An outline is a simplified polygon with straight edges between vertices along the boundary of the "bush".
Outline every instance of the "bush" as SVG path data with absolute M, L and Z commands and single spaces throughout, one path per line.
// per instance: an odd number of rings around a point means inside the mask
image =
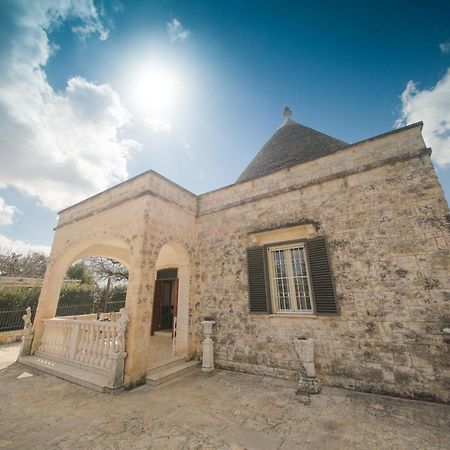
M 63 307 L 63 306 L 80 305 L 93 305 L 96 301 L 96 290 L 95 286 L 75 285 L 69 285 L 63 287 L 60 294 L 58 306 Z
M 18 310 L 23 309 L 23 311 L 27 306 L 31 306 L 34 310 L 37 305 L 40 293 L 40 287 L 31 288 L 23 287 L 18 287 L 14 288 L 0 289 L 0 310 Z

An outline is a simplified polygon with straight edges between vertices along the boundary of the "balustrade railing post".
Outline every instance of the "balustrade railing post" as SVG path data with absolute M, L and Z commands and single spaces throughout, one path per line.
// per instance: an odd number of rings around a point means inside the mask
M 124 308 L 120 308 L 120 317 L 113 330 L 112 335 L 112 343 L 108 359 L 109 372 L 108 383 L 108 387 L 112 388 L 119 386 L 123 383 L 125 358 L 127 354 L 125 350 L 125 332 L 127 324 L 129 320 L 128 316 Z
M 78 347 L 80 331 L 80 324 L 76 323 L 75 322 L 72 326 L 69 347 L 69 360 L 75 361 L 78 350 Z
M 124 308 L 121 308 L 118 321 L 101 321 L 79 320 L 75 318 L 62 318 L 44 319 L 44 332 L 37 353 L 49 358 L 55 357 L 58 361 L 63 360 L 67 363 L 81 367 L 88 371 L 99 372 L 105 375 L 107 386 L 112 389 L 123 385 L 125 360 L 127 354 L 125 350 L 125 332 L 128 320 L 129 320 Z

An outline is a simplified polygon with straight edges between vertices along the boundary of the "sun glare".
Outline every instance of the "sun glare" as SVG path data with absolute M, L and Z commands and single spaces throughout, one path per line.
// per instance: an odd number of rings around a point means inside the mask
M 143 112 L 156 114 L 167 113 L 174 107 L 177 97 L 178 86 L 177 80 L 173 73 L 163 67 L 156 65 L 148 65 L 137 70 L 133 76 L 132 86 L 133 100 L 136 106 Z

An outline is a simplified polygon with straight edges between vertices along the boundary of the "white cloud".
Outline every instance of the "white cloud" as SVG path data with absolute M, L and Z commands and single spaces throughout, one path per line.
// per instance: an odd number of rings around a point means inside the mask
M 23 0 L 0 1 L 0 15 L 3 21 L 0 40 L 0 187 L 13 186 L 28 195 L 37 197 L 43 205 L 54 210 L 63 208 L 127 178 L 127 162 L 131 150 L 138 147 L 138 143 L 121 138 L 122 128 L 129 122 L 130 118 L 117 93 L 108 84 L 96 84 L 81 77 L 74 77 L 68 80 L 65 90 L 57 93 L 49 84 L 44 70 L 54 46 L 49 41 L 47 31 L 68 18 L 78 21 L 75 31 L 83 36 L 92 33 L 99 33 L 100 39 L 107 38 L 107 31 L 103 26 L 92 0 L 53 0 L 30 2 Z
M 51 247 L 42 245 L 36 245 L 30 244 L 20 240 L 13 240 L 3 235 L 0 235 L 0 253 L 14 252 L 16 253 L 25 254 L 34 253 L 32 252 L 42 253 L 46 255 L 49 255 Z
M 398 127 L 419 121 L 424 121 L 423 136 L 426 144 L 433 149 L 432 157 L 435 162 L 442 167 L 450 166 L 450 68 L 443 77 L 435 86 L 430 89 L 419 90 L 415 82 L 410 81 L 401 96 L 402 104 L 402 108 L 401 117 L 397 120 L 396 125 Z
M 448 42 L 440 43 L 439 45 L 441 52 L 446 54 L 449 53 L 450 53 L 450 41 L 446 41 Z
M 165 133 L 170 134 L 171 132 L 171 126 L 170 122 L 152 117 L 144 118 L 144 122 L 153 132 L 158 133 Z
M 182 42 L 188 38 L 190 34 L 190 31 L 184 28 L 181 23 L 178 19 L 174 18 L 174 19 L 166 24 L 167 30 L 169 34 L 170 41 L 173 42 L 178 42 L 176 41 Z
M 71 28 L 74 33 L 76 34 L 83 40 L 92 34 L 98 33 L 100 40 L 106 40 L 109 35 L 109 30 L 105 28 L 102 22 L 98 11 L 94 4 L 91 0 L 85 0 L 80 3 L 84 4 L 81 9 L 77 9 L 76 13 L 81 21 L 82 23 Z M 60 5 L 61 8 L 61 2 Z
M 19 212 L 19 210 L 16 206 L 10 205 L 9 206 L 1 196 L 0 198 L 0 226 L 3 225 L 8 225 L 13 223 L 14 215 Z

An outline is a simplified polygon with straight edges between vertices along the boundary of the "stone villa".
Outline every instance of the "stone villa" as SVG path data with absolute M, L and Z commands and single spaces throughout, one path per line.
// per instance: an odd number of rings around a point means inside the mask
M 122 358 L 106 387 L 132 387 L 145 382 L 150 365 L 171 356 L 170 363 L 181 358 L 186 365 L 201 358 L 202 322 L 206 317 L 215 321 L 213 332 L 215 367 L 292 379 L 298 376 L 300 362 L 293 344 L 297 338 L 309 338 L 314 344 L 315 355 L 312 369 L 323 384 L 418 399 L 450 402 L 450 336 L 444 330 L 450 326 L 449 211 L 421 134 L 422 123 L 416 123 L 351 145 L 294 122 L 287 107 L 283 124 L 267 142 L 234 184 L 197 196 L 151 170 L 61 211 L 30 341 L 32 355 L 20 357 L 20 361 L 57 373 L 58 363 L 65 378 L 89 384 L 86 372 L 104 377 L 114 358 Z M 94 320 L 54 319 L 62 280 L 69 265 L 81 258 L 99 255 L 111 257 L 125 264 L 130 274 L 125 311 L 119 322 Z

